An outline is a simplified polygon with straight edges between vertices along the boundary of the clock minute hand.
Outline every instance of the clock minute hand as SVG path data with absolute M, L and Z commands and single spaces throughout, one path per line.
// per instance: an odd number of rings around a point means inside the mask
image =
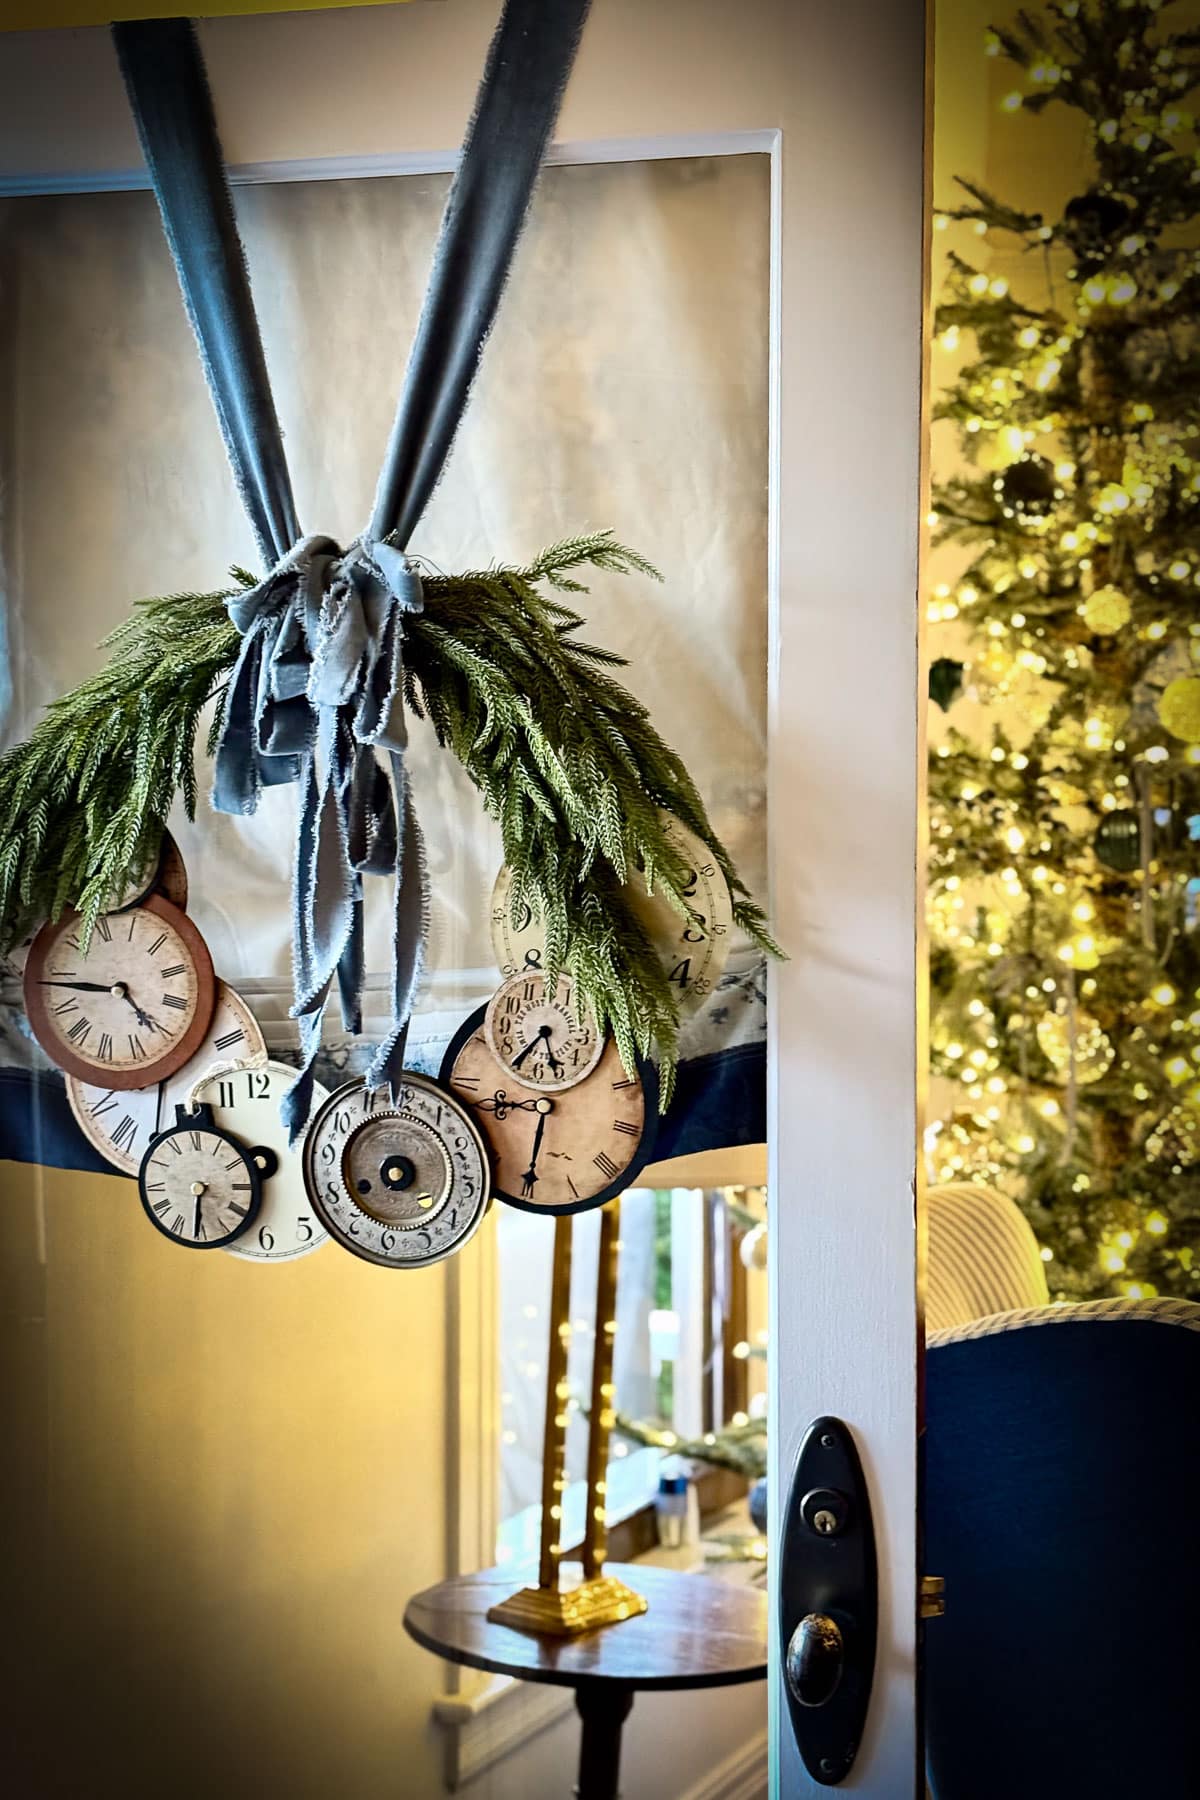
M 534 1186 L 538 1179 L 537 1170 L 537 1160 L 545 1130 L 546 1119 L 551 1108 L 551 1101 L 538 1102 L 538 1122 L 531 1153 L 530 1166 L 522 1175 L 523 1197 L 532 1197 Z
M 112 993 L 112 984 L 83 981 L 40 979 L 38 985 L 68 988 L 73 990 L 94 993 Z
M 543 1025 L 535 1036 L 513 1060 L 510 1066 L 513 1070 L 519 1069 L 525 1060 L 542 1041 L 548 1041 L 552 1033 L 552 1028 L 547 1025 Z

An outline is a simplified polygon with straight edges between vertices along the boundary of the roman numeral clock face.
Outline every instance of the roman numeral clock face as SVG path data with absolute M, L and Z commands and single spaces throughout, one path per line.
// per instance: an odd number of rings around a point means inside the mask
M 442 1080 L 475 1121 L 487 1147 L 498 1198 L 532 1212 L 571 1213 L 597 1206 L 628 1188 L 649 1159 L 655 1134 L 657 1085 L 653 1064 L 644 1062 L 634 1077 L 624 1071 L 614 1041 L 606 1038 L 589 1071 L 568 1087 L 547 1089 L 522 1078 L 527 1069 L 514 1070 L 512 1055 L 499 1061 L 489 1045 L 485 1024 L 486 1009 L 480 1009 L 465 1022 L 449 1047 L 442 1068 Z M 536 1044 L 543 1024 L 535 1020 L 527 1041 Z M 496 1035 L 501 1048 L 508 1040 Z
M 30 1024 L 42 1048 L 68 1074 L 116 1091 L 141 1088 L 168 1077 L 196 1052 L 210 1027 L 216 1000 L 216 983 L 208 950 L 192 921 L 157 894 L 121 914 L 99 917 L 86 951 L 78 917 L 72 914 L 42 929 L 31 948 L 24 975 L 24 997 Z

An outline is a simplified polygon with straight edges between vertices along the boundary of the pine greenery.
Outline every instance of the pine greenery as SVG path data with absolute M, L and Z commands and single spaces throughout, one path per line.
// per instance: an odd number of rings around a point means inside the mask
M 624 889 L 635 869 L 686 918 L 688 871 L 663 834 L 661 807 L 709 844 L 734 896 L 734 919 L 762 949 L 777 953 L 764 921 L 709 822 L 702 799 L 682 762 L 657 734 L 645 709 L 608 672 L 625 660 L 576 636 L 584 618 L 554 594 L 584 594 L 583 569 L 659 577 L 644 559 L 602 531 L 556 544 L 527 566 L 424 579 L 425 610 L 406 624 L 406 700 L 461 762 L 501 829 L 514 909 L 527 903 L 545 927 L 547 978 L 569 965 L 600 1024 L 610 1026 L 626 1067 L 658 1048 L 663 1106 L 671 1094 L 679 1020 L 676 996 Z M 74 906 L 88 934 L 109 897 L 154 854 L 176 795 L 193 818 L 198 793 L 193 746 L 202 711 L 215 699 L 207 751 L 219 732 L 225 686 L 241 640 L 225 609 L 228 592 L 145 600 L 105 643 L 110 659 L 100 672 L 53 704 L 29 738 L 0 757 L 0 949 Z M 242 587 L 254 578 L 234 570 Z

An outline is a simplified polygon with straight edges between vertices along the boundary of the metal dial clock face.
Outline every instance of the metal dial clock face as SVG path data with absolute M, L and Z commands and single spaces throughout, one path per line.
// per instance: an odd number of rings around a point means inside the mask
M 261 1205 L 253 1226 L 228 1246 L 231 1255 L 258 1262 L 290 1262 L 326 1244 L 328 1237 L 307 1196 L 301 1152 L 290 1145 L 288 1130 L 280 1116 L 280 1101 L 296 1079 L 296 1069 L 281 1063 L 267 1062 L 250 1067 L 219 1069 L 195 1084 L 193 1098 L 210 1106 L 216 1125 L 242 1143 L 266 1147 L 275 1153 L 275 1168 L 263 1180 Z M 327 1090 L 313 1082 L 314 1104 L 327 1099 Z
M 93 1146 L 115 1168 L 135 1178 L 150 1138 L 161 1132 L 174 1117 L 175 1106 L 186 1103 L 196 1082 L 217 1062 L 242 1061 L 266 1052 L 261 1030 L 242 997 L 224 982 L 216 983 L 216 1003 L 209 1029 L 194 1055 L 171 1076 L 141 1089 L 115 1089 L 99 1081 L 88 1082 L 68 1074 L 66 1081 L 68 1099 L 77 1123 Z M 254 1142 L 274 1141 L 260 1136 Z
M 491 935 L 494 955 L 501 974 L 510 978 L 522 970 L 540 968 L 543 961 L 545 942 L 541 922 L 526 902 L 514 909 L 511 904 L 511 874 L 506 864 L 501 866 L 494 884 L 491 903 Z
M 687 865 L 690 878 L 682 893 L 692 911 L 686 920 L 661 892 L 649 895 L 643 874 L 635 872 L 625 890 L 631 907 L 636 912 L 659 955 L 683 1012 L 697 1008 L 718 982 L 728 954 L 732 921 L 732 903 L 725 877 L 707 845 L 668 812 L 660 814 L 665 836 Z
M 304 1173 L 309 1196 L 329 1235 L 356 1255 L 383 1267 L 422 1267 L 451 1255 L 474 1233 L 488 1208 L 490 1185 L 486 1154 L 480 1134 L 463 1108 L 436 1083 L 406 1071 L 393 1103 L 384 1090 L 369 1091 L 359 1082 L 337 1090 L 315 1113 L 304 1144 Z
M 493 996 L 485 1012 L 484 1033 L 489 1050 L 508 1075 L 517 1077 L 522 1085 L 544 1092 L 564 1091 L 582 1081 L 597 1066 L 604 1049 L 604 1038 L 592 1016 L 581 1004 L 573 977 L 561 972 L 554 992 L 549 992 L 544 975 L 532 970 L 509 979 Z
M 260 1204 L 261 1176 L 251 1150 L 214 1126 L 211 1108 L 200 1106 L 191 1111 L 178 1106 L 175 1123 L 149 1145 L 139 1170 L 139 1191 L 146 1214 L 163 1234 L 189 1249 L 224 1248 L 252 1225 Z
M 31 948 L 24 974 L 24 998 L 30 1024 L 40 1044 L 60 1067 L 83 1080 L 98 1080 L 113 1089 L 140 1088 L 176 1072 L 195 1052 L 210 1027 L 217 989 L 208 948 L 188 917 L 157 894 L 122 914 L 99 917 L 85 955 L 76 914 L 43 928 Z
M 626 1076 L 614 1043 L 607 1041 L 595 1069 L 575 1086 L 552 1094 L 525 1086 L 497 1062 L 486 1043 L 483 1008 L 467 1019 L 448 1048 L 442 1067 L 442 1080 L 475 1119 L 488 1150 L 497 1197 L 532 1212 L 571 1213 L 590 1209 L 625 1191 L 649 1158 L 655 1133 L 657 1085 L 653 1064 L 643 1062 L 639 1077 Z

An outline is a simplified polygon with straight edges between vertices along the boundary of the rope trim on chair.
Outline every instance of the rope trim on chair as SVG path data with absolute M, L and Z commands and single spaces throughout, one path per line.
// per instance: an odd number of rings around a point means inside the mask
M 1200 1304 L 1187 1300 L 1165 1297 L 1144 1299 L 1109 1299 L 1083 1303 L 1061 1304 L 999 1313 L 930 1334 L 928 1341 L 929 1349 L 1030 1327 L 1071 1324 L 1104 1323 L 1132 1319 L 1181 1327 L 1186 1330 L 1200 1332 Z

